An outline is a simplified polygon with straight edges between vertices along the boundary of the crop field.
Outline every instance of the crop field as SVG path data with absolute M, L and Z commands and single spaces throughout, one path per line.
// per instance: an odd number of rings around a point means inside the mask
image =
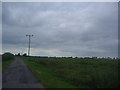
M 24 60 L 24 61 L 33 72 L 40 80 L 43 84 L 44 85 L 49 88 L 55 88 L 62 87 L 63 85 L 64 89 L 66 86 L 63 82 L 61 86 L 57 86 L 57 80 L 61 80 L 70 84 L 68 86 L 72 85 L 71 86 L 71 87 L 76 88 L 114 88 L 119 86 L 118 75 L 118 61 L 120 60 L 104 59 L 95 59 L 89 58 L 91 59 L 79 58 L 50 58 L 32 57 L 27 57 L 22 59 Z M 46 74 L 50 74 L 54 77 L 48 78 L 47 77 L 51 75 L 46 76 L 48 75 L 41 76 L 43 71 L 46 72 L 50 72 Z M 41 68 L 44 68 L 44 70 L 42 71 L 39 71 L 43 69 Z M 49 79 L 52 79 L 52 84 L 51 82 Z M 55 76 L 57 78 L 59 79 L 54 79 Z M 55 84 L 56 86 L 54 86 Z

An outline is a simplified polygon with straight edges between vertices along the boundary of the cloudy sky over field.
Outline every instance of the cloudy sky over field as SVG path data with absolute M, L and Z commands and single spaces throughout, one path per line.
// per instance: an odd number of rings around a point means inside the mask
M 105 56 L 109 56 L 114 57 L 118 55 L 118 9 L 117 2 L 106 2 L 108 3 L 102 2 L 84 2 L 86 3 L 80 2 L 61 2 L 63 3 L 57 2 L 40 2 L 35 3 L 31 2 L 18 3 L 6 2 L 2 3 L 2 14 L 3 46 L 3 52 L 9 51 L 13 53 L 27 53 L 28 41 L 28 37 L 24 36 L 27 34 L 31 34 L 35 35 L 31 38 L 31 55 L 56 56 L 101 56 L 99 57 Z

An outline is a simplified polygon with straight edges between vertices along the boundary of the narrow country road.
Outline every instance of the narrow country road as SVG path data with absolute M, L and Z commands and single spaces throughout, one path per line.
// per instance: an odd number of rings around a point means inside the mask
M 2 78 L 2 88 L 43 88 L 43 87 L 33 75 L 31 71 L 27 68 L 26 64 L 24 64 L 24 63 L 20 58 L 16 58 L 16 59 L 11 65 L 4 73 L 3 71 Z

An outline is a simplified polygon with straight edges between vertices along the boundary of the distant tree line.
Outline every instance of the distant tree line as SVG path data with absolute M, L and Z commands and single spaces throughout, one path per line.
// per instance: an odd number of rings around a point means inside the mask
M 71 57 L 67 57 L 63 56 L 65 57 L 60 56 L 62 57 L 52 56 L 54 57 L 48 56 L 31 56 L 33 57 L 46 58 L 74 58 L 87 59 L 114 59 L 112 60 L 120 59 L 120 58 L 116 57 L 110 58 L 112 57 L 76 57 L 78 56 L 74 57 L 70 56 Z
M 27 56 L 27 54 L 25 53 L 21 55 L 20 53 L 14 55 L 17 56 Z
M 2 61 L 10 60 L 16 58 L 13 56 L 15 55 L 9 52 L 5 52 L 7 53 L 2 54 Z
M 46 58 L 75 58 L 88 59 L 114 59 L 112 60 L 120 59 L 120 58 L 116 57 L 113 58 L 109 57 L 76 57 L 78 56 L 74 57 L 70 56 L 68 57 L 62 56 L 60 57 L 56 56 L 50 57 L 52 56 L 30 56 L 28 57 L 33 57 Z M 7 52 L 2 55 L 2 59 L 5 60 L 14 59 L 14 55 L 15 54 L 9 53 L 11 52 Z M 23 56 L 27 57 L 27 54 L 25 53 L 21 55 L 20 53 L 16 54 L 15 55 L 16 56 Z

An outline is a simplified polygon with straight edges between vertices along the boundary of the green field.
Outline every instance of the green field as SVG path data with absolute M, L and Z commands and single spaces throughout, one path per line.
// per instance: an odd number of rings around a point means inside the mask
M 98 59 L 91 59 L 73 58 L 45 58 L 31 57 L 27 58 L 28 57 L 24 58 L 24 61 L 27 65 L 32 71 L 44 86 L 48 88 L 84 88 L 113 88 L 118 87 L 118 61 L 120 60 Z

